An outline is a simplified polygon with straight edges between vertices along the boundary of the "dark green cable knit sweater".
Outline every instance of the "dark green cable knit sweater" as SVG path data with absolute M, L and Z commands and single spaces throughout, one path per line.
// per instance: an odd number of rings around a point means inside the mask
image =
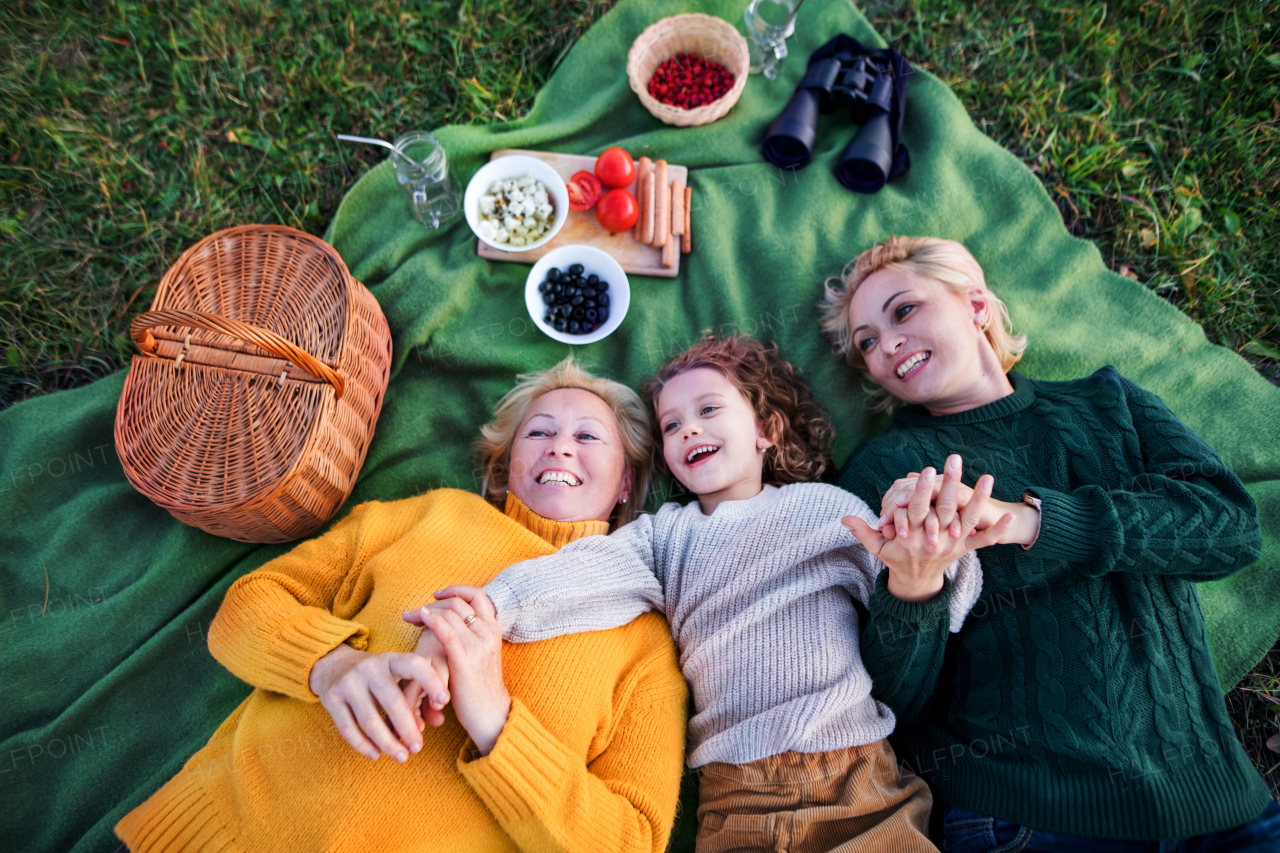
M 1035 828 L 1092 837 L 1164 839 L 1199 835 L 1246 823 L 1264 810 L 1270 794 L 1234 736 L 1212 661 L 1194 582 L 1223 578 L 1260 558 L 1261 538 L 1255 506 L 1240 480 L 1153 395 L 1106 367 L 1085 380 L 1038 382 L 1011 371 L 1015 393 L 971 411 L 935 418 L 917 406 L 898 411 L 888 431 L 858 448 L 841 473 L 839 483 L 875 507 L 894 480 L 931 464 L 941 471 L 947 453 L 960 453 L 968 486 L 985 472 L 995 476 L 994 497 L 1016 503 L 1027 492 L 1043 500 L 1040 537 L 1029 551 L 1011 544 L 981 550 L 985 589 L 959 634 L 949 635 L 945 597 L 911 605 L 889 596 L 882 573 L 862 634 L 862 654 L 874 682 L 873 695 L 894 709 L 899 721 L 893 740 L 900 761 L 930 784 L 939 801 Z

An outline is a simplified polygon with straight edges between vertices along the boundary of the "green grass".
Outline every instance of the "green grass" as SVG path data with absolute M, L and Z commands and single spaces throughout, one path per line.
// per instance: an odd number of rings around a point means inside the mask
M 1023 159 L 1039 176 L 1074 234 L 1095 240 L 1111 266 L 1166 297 L 1203 325 L 1210 340 L 1243 353 L 1275 379 L 1280 350 L 1280 290 L 1280 233 L 1275 212 L 1280 195 L 1280 22 L 1266 4 L 1124 2 L 1113 4 L 1009 2 L 982 5 L 980 14 L 964 3 L 943 1 L 866 8 L 886 39 L 951 85 L 983 130 Z
M 6 141 L 0 160 L 0 405 L 94 380 L 128 363 L 128 320 L 149 303 L 158 279 L 183 248 L 212 231 L 235 224 L 274 221 L 320 234 L 341 196 L 382 153 L 338 143 L 333 135 L 344 132 L 393 138 L 407 129 L 510 119 L 526 107 L 563 53 L 608 6 L 607 2 L 553 3 L 293 3 L 288 10 L 269 3 L 16 3 L 0 20 L 0 132 Z
M 335 142 L 339 131 L 384 137 L 450 123 L 506 121 L 523 113 L 566 49 L 611 5 L 603 0 L 461 3 L 348 2 L 271 4 L 259 2 L 17 2 L 0 21 L 0 406 L 91 381 L 128 363 L 128 320 L 151 302 L 157 280 L 183 248 L 220 227 L 270 221 L 321 233 L 341 195 L 382 153 Z M 950 0 L 863 4 L 863 11 L 898 50 L 951 85 L 983 130 L 1024 160 L 1039 175 L 1074 233 L 1094 240 L 1112 267 L 1159 293 L 1202 323 L 1210 339 L 1242 353 L 1273 381 L 1280 380 L 1280 226 L 1280 25 L 1265 0 L 1240 2 L 1069 4 L 1047 0 L 969 5 Z M 1280 728 L 1280 646 L 1227 698 L 1239 735 L 1275 793 L 1280 793 L 1280 756 L 1264 745 Z

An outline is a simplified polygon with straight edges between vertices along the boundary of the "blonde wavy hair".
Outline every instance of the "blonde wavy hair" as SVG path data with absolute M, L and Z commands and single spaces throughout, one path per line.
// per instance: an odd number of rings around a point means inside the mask
M 821 315 L 821 325 L 835 349 L 851 364 L 869 376 L 863 355 L 854 344 L 849 308 L 857 288 L 872 274 L 885 269 L 912 272 L 938 280 L 953 293 L 963 296 L 976 286 L 985 293 L 992 311 L 982 331 L 1006 373 L 1021 359 L 1027 344 L 1025 334 L 1014 334 L 1007 306 L 987 286 L 982 268 L 963 244 L 944 238 L 893 236 L 862 253 L 846 266 L 839 277 L 829 278 L 824 285 L 824 295 L 818 304 Z M 901 402 L 877 385 L 867 388 L 874 402 L 873 410 L 891 411 Z
M 596 395 L 610 407 L 616 419 L 628 467 L 633 471 L 633 482 L 628 502 L 617 504 L 610 518 L 611 529 L 630 522 L 643 510 L 652 474 L 653 450 L 649 417 L 643 402 L 636 392 L 621 383 L 591 374 L 583 369 L 569 356 L 553 367 L 540 372 L 520 375 L 517 383 L 498 403 L 492 420 L 481 428 L 481 436 L 475 446 L 483 465 L 482 489 L 484 496 L 497 505 L 505 502 L 509 486 L 510 454 L 518 431 L 532 405 L 548 391 L 567 388 L 581 389 Z

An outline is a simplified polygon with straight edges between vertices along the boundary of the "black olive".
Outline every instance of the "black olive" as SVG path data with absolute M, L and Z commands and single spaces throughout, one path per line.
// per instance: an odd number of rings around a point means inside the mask
M 542 297 L 544 304 L 549 305 L 553 303 L 554 299 L 554 295 L 550 293 L 544 293 Z
M 608 293 L 601 293 L 597 296 L 596 300 L 599 306 L 607 308 L 611 302 Z
M 580 334 L 582 330 L 581 329 L 581 325 L 577 320 L 573 320 L 568 322 L 568 332 L 571 334 Z
M 561 271 L 557 268 L 550 268 L 547 273 L 547 278 L 552 282 L 558 282 L 561 277 Z
M 609 309 L 606 307 L 601 307 L 597 309 L 597 323 L 603 324 L 609 319 Z
M 587 320 L 593 323 L 598 320 L 598 314 L 597 309 L 593 308 L 586 308 L 585 315 Z
M 571 315 L 572 319 L 580 321 L 585 318 L 586 314 L 586 310 L 580 307 L 575 307 Z
M 570 275 L 578 275 L 582 273 L 584 268 L 582 264 L 573 264 L 568 267 L 568 271 Z
M 588 283 L 594 285 L 598 283 L 600 278 L 595 274 L 590 274 L 587 279 Z
M 573 310 L 571 305 L 569 303 L 565 303 L 558 306 L 558 310 L 561 315 L 567 318 Z
M 550 289 L 550 283 L 546 280 L 538 285 L 538 289 L 540 293 L 547 293 Z
M 572 298 L 571 304 L 576 307 L 582 305 L 585 300 L 583 296 L 579 295 Z
M 555 316 L 551 310 L 548 310 L 544 315 L 543 322 L 549 325 L 551 325 L 554 321 Z
M 568 327 L 568 322 L 564 318 L 560 318 L 555 321 L 554 326 L 555 329 L 560 332 L 565 332 Z
M 598 303 L 596 299 L 592 298 L 587 298 L 584 303 L 584 307 L 589 309 L 593 309 L 597 307 Z

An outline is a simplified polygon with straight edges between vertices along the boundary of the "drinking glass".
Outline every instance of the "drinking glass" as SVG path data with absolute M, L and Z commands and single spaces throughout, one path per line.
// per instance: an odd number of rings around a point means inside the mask
M 786 39 L 794 32 L 795 24 L 793 13 L 802 0 L 751 0 L 744 13 L 745 29 L 747 36 L 750 60 L 749 73 L 762 72 L 767 79 L 776 79 L 779 69 L 787 54 Z
M 456 187 L 448 169 L 447 153 L 431 133 L 424 131 L 411 131 L 395 140 L 392 154 L 398 181 L 405 193 L 415 216 L 426 228 L 435 229 L 458 213 L 460 207 Z

